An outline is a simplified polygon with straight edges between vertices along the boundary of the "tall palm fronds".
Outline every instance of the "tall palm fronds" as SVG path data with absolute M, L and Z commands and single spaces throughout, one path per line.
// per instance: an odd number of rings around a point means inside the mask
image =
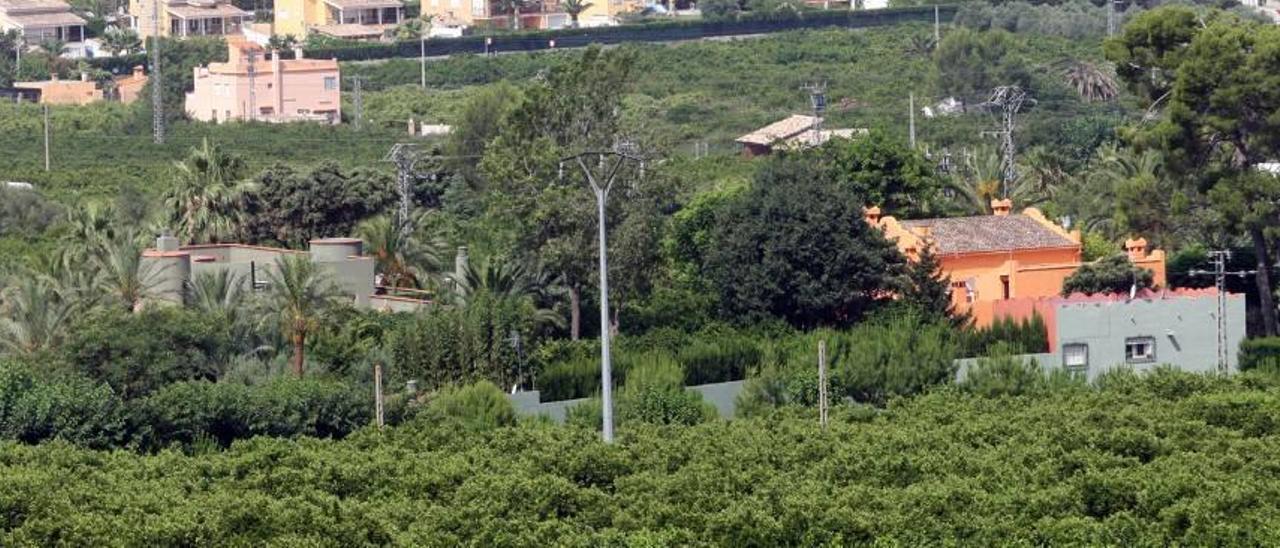
M 101 245 L 94 257 L 94 264 L 96 268 L 96 286 L 106 299 L 129 311 L 136 311 L 147 298 L 152 296 L 161 279 L 162 269 L 153 263 L 144 261 L 142 256 L 145 246 L 129 235 Z
M 966 212 L 974 214 L 989 214 L 991 201 L 1005 197 L 1010 199 L 1019 207 L 1035 205 L 1044 201 L 1048 198 L 1039 193 L 1022 173 L 1014 180 L 1005 185 L 1001 180 L 1001 161 L 999 152 L 992 148 L 984 147 L 963 155 L 958 167 L 944 182 L 945 188 L 959 207 Z
M 68 229 L 63 236 L 63 247 L 82 257 L 86 257 L 91 254 L 94 249 L 106 242 L 114 239 L 117 231 L 116 212 L 112 205 L 92 202 L 83 207 L 75 208 L 69 208 L 65 219 Z
M 561 9 L 571 18 L 571 24 L 574 29 L 580 27 L 579 20 L 581 13 L 594 6 L 593 2 L 588 2 L 584 0 L 561 0 L 560 5 Z
M 245 303 L 245 293 L 243 285 L 244 277 L 226 269 L 213 272 L 202 272 L 196 275 L 191 283 L 187 305 L 193 309 L 208 314 L 235 317 Z
M 470 302 L 473 296 L 483 292 L 504 299 L 526 300 L 533 306 L 535 323 L 563 327 L 564 318 L 552 308 L 544 308 L 537 305 L 546 302 L 563 291 L 558 278 L 542 268 L 531 268 L 526 264 L 518 261 L 499 259 L 491 259 L 482 262 L 478 265 L 468 265 L 461 276 L 450 275 L 455 287 L 454 295 L 457 304 L 464 306 Z
M 1115 79 L 1113 70 L 1108 65 L 1073 59 L 1063 61 L 1058 64 L 1065 82 L 1087 101 L 1111 101 L 1119 94 L 1119 87 Z
M 296 376 L 303 377 L 305 358 L 305 344 L 308 336 L 316 330 L 322 315 L 328 310 L 340 304 L 342 297 L 340 290 L 330 277 L 306 255 L 290 254 L 278 259 L 274 269 L 267 272 L 266 277 L 269 283 L 269 288 L 261 302 L 264 320 L 273 318 L 278 321 L 280 328 L 293 347 L 292 367 Z
M 425 288 L 442 266 L 445 243 L 439 240 L 422 238 L 416 235 L 404 237 L 391 216 L 383 215 L 362 222 L 356 229 L 357 237 L 363 240 L 367 253 L 375 258 L 378 272 L 383 275 L 383 285 L 396 288 Z M 422 226 L 422 222 L 415 222 L 413 226 Z
M 54 347 L 65 337 L 68 325 L 76 310 L 74 304 L 65 299 L 49 281 L 35 276 L 24 276 L 0 293 L 0 346 L 6 353 L 29 354 Z
M 175 183 L 163 200 L 179 236 L 190 242 L 215 242 L 230 238 L 239 232 L 244 197 L 254 190 L 254 183 L 241 179 L 246 166 L 243 160 L 205 139 L 200 148 L 192 148 L 185 159 L 175 164 Z

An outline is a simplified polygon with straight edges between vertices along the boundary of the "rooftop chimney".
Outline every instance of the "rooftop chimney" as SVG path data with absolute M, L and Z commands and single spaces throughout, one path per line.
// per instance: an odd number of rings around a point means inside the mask
M 881 209 L 877 206 L 872 206 L 870 207 L 864 208 L 864 218 L 866 222 L 872 225 L 878 225 L 881 215 Z
M 295 46 L 293 49 L 294 54 L 294 58 L 298 60 L 304 59 L 303 48 L 299 46 Z
M 179 242 L 177 238 L 171 235 L 166 231 L 156 238 L 156 250 L 162 252 L 173 252 L 179 250 Z
M 1000 216 L 1006 216 L 1010 214 L 1012 207 L 1012 202 L 1008 199 L 993 199 L 990 203 L 993 215 Z
M 87 72 L 81 70 L 80 75 L 80 81 L 82 82 L 86 82 L 89 80 L 89 76 Z
M 1128 239 L 1125 243 L 1125 249 L 1131 261 L 1135 261 L 1144 259 L 1147 257 L 1148 249 L 1148 242 L 1143 238 L 1140 237 L 1136 239 Z
M 132 75 L 134 79 L 140 79 L 144 77 L 144 67 L 140 65 L 133 67 Z

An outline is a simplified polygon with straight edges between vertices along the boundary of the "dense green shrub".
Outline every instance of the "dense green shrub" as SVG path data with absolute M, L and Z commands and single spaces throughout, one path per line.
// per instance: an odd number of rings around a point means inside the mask
M 637 359 L 635 364 L 631 366 L 626 385 L 619 391 L 618 418 L 620 422 L 637 421 L 652 424 L 675 424 L 692 425 L 712 419 L 716 416 L 715 410 L 708 404 L 704 403 L 699 393 L 684 388 L 687 372 L 680 364 L 662 354 L 651 354 Z
M 757 342 L 745 334 L 729 333 L 699 337 L 686 346 L 680 349 L 675 358 L 685 371 L 684 383 L 691 386 L 696 385 L 746 379 L 748 372 L 759 366 L 762 359 L 762 352 Z
M 202 438 L 211 438 L 224 448 L 235 440 L 261 435 L 280 437 L 308 436 L 340 438 L 370 423 L 373 409 L 372 395 L 351 385 L 319 380 L 299 380 L 284 378 L 259 385 L 249 386 L 229 383 L 187 382 L 174 383 L 137 402 L 131 418 L 132 427 L 140 447 L 156 449 L 175 443 L 189 445 Z
M 963 330 L 958 333 L 960 348 L 959 355 L 963 357 L 977 357 L 989 355 L 996 345 L 1004 346 L 1007 351 L 1015 354 L 1044 353 L 1050 351 L 1048 341 L 1048 332 L 1042 316 L 1034 311 L 1031 317 L 1020 320 L 1015 320 L 1008 316 L 997 318 L 990 326 Z
M 513 425 L 517 421 L 514 408 L 504 392 L 494 384 L 486 380 L 482 380 L 475 383 L 460 387 L 443 389 L 431 402 L 429 408 L 445 416 L 456 418 L 470 429 L 487 429 Z
M 1280 337 L 1261 337 L 1242 340 L 1240 345 L 1238 357 L 1239 369 L 1243 371 L 1254 369 L 1267 368 L 1280 371 Z
M 105 382 L 126 399 L 142 396 L 173 382 L 197 379 L 215 380 L 228 362 L 237 342 L 232 339 L 229 327 L 214 318 L 204 316 L 197 312 L 175 307 L 153 307 L 134 314 L 104 310 L 78 321 L 69 332 L 69 339 L 61 350 L 64 360 L 77 371 L 91 378 Z
M 26 443 L 37 443 L 54 439 L 59 439 L 87 447 L 108 448 L 122 444 L 126 435 L 126 412 L 120 397 L 108 386 L 79 376 L 51 377 L 47 374 L 37 374 L 30 365 L 0 361 L 0 439 L 14 440 Z
M 464 307 L 433 306 L 422 309 L 412 319 L 397 326 L 389 338 L 397 371 L 407 379 L 417 379 L 423 389 L 430 390 L 452 384 L 468 383 L 483 379 L 504 386 L 512 386 L 520 375 L 520 358 L 511 339 L 513 332 L 521 334 L 523 340 L 530 341 L 533 324 L 531 306 L 525 301 L 497 296 L 483 291 L 471 296 L 471 301 Z
M 621 423 L 615 445 L 604 445 L 595 431 L 525 422 L 515 427 L 468 430 L 452 419 L 425 420 L 379 431 L 367 429 L 344 440 L 255 438 L 221 451 L 188 455 L 167 451 L 146 455 L 89 451 L 58 443 L 30 446 L 0 443 L 0 543 L 6 546 L 230 544 L 386 545 L 657 545 L 776 546 L 867 544 L 911 546 L 966 545 L 1275 545 L 1280 533 L 1266 525 L 1280 521 L 1277 434 L 1272 427 L 1280 393 L 1213 376 L 1186 383 L 1190 392 L 1180 400 L 1161 397 L 1147 376 L 1122 392 L 1079 390 L 992 400 L 953 390 L 897 400 L 883 411 L 833 409 L 831 423 L 822 431 L 812 410 L 783 412 L 766 419 L 715 421 L 688 427 Z

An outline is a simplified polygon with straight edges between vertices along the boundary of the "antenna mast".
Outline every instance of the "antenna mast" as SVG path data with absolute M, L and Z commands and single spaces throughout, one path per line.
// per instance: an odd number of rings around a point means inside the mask
M 159 0 L 152 0 L 152 10 L 151 73 L 153 120 L 153 139 L 156 144 L 163 144 L 165 135 L 165 118 L 163 108 L 163 83 L 161 69 L 161 55 L 159 17 Z

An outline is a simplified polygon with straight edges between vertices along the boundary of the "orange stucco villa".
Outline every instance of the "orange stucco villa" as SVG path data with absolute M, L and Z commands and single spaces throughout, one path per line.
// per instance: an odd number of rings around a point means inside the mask
M 993 200 L 992 215 L 951 218 L 899 220 L 891 216 L 882 216 L 879 207 L 866 208 L 866 222 L 882 229 L 886 237 L 896 242 L 900 251 L 913 260 L 928 245 L 937 256 L 943 272 L 951 281 L 953 303 L 957 312 L 970 312 L 977 326 L 989 326 L 999 314 L 997 302 L 1058 296 L 1064 282 L 1082 263 L 1082 245 L 1079 231 L 1069 231 L 1049 220 L 1036 208 L 1026 208 L 1020 213 L 1011 213 L 1012 203 L 1008 200 Z M 1126 241 L 1126 252 L 1136 265 L 1153 271 L 1155 285 L 1165 286 L 1165 256 L 1162 250 L 1149 251 L 1145 238 Z

